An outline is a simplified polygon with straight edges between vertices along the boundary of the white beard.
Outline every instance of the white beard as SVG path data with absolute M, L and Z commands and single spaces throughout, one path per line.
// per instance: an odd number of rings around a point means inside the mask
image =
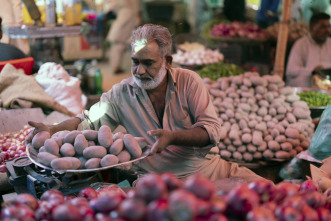
M 138 86 L 146 90 L 151 90 L 157 88 L 164 79 L 166 75 L 167 71 L 167 70 L 165 67 L 165 62 L 163 62 L 162 66 L 159 71 L 157 75 L 154 78 L 150 77 L 145 77 L 143 80 L 139 79 L 133 75 L 136 83 L 137 83 Z

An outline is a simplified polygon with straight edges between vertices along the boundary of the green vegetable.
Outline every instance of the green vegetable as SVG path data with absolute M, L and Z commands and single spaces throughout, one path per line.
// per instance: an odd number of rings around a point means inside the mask
M 309 107 L 321 107 L 329 105 L 331 105 L 331 95 L 324 93 L 316 91 L 303 91 L 305 92 L 301 92 L 297 95 L 299 95 L 301 100 L 306 102 Z
M 233 76 L 243 74 L 244 72 L 243 70 L 234 64 L 230 64 L 222 62 L 221 62 L 213 64 L 209 65 L 208 65 L 199 70 L 198 73 L 201 77 L 202 78 L 209 78 L 213 81 L 216 81 L 218 78 L 225 77 Z

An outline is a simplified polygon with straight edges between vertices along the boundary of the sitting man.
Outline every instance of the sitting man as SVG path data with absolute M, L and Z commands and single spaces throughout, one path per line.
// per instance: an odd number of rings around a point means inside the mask
M 287 65 L 286 76 L 286 85 L 290 86 L 305 87 L 312 87 L 312 75 L 319 72 L 319 70 L 331 67 L 331 38 L 329 38 L 330 32 L 330 15 L 323 13 L 319 13 L 313 15 L 310 20 L 309 29 L 310 33 L 297 40 L 291 50 Z
M 1 43 L 0 44 L 0 61 L 5 61 L 19 59 L 29 57 L 21 51 L 21 50 L 14 46 L 9 44 Z M 37 73 L 39 69 L 39 67 L 35 62 L 33 68 L 33 73 Z M 2 31 L 2 19 L 0 16 L 0 39 L 1 39 L 3 34 Z
M 172 39 L 168 29 L 157 25 L 148 24 L 136 29 L 131 36 L 132 56 L 131 77 L 113 86 L 111 90 L 103 94 L 99 102 L 91 107 L 89 112 L 85 111 L 84 115 L 69 119 L 57 125 L 49 127 L 41 123 L 30 122 L 30 125 L 36 127 L 35 132 L 28 135 L 25 142 L 29 142 L 37 132 L 46 130 L 53 134 L 58 131 L 67 130 L 99 129 L 103 125 L 109 125 L 113 131 L 119 125 L 124 126 L 129 134 L 138 137 L 143 137 L 151 146 L 151 155 L 138 162 L 137 169 L 141 174 L 153 172 L 172 172 L 179 178 L 184 178 L 198 172 L 211 180 L 216 180 L 233 176 L 237 176 L 249 181 L 263 179 L 248 169 L 222 160 L 219 155 L 211 157 L 206 157 L 210 149 L 218 143 L 221 126 L 219 122 L 207 88 L 198 74 L 189 70 L 171 67 L 172 59 L 171 53 Z

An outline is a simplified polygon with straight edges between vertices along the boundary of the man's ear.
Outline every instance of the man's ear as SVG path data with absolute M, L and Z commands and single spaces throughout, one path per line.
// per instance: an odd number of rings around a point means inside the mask
M 171 68 L 173 57 L 170 55 L 166 55 L 165 59 L 166 57 L 166 68 L 169 69 Z

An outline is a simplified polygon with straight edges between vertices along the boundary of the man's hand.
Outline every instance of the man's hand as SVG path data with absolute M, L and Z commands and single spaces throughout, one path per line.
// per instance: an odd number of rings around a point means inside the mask
M 46 131 L 50 133 L 50 128 L 46 125 L 40 122 L 28 121 L 28 124 L 36 129 L 34 129 L 34 130 L 29 133 L 26 137 L 24 142 L 25 146 L 32 141 L 33 137 L 38 133 L 42 131 Z
M 162 152 L 162 151 L 170 145 L 171 145 L 172 139 L 173 138 L 172 133 L 173 132 L 161 129 L 156 129 L 158 130 L 152 130 L 147 132 L 149 136 L 153 136 L 157 138 L 157 140 L 153 145 L 151 148 L 151 155 Z

